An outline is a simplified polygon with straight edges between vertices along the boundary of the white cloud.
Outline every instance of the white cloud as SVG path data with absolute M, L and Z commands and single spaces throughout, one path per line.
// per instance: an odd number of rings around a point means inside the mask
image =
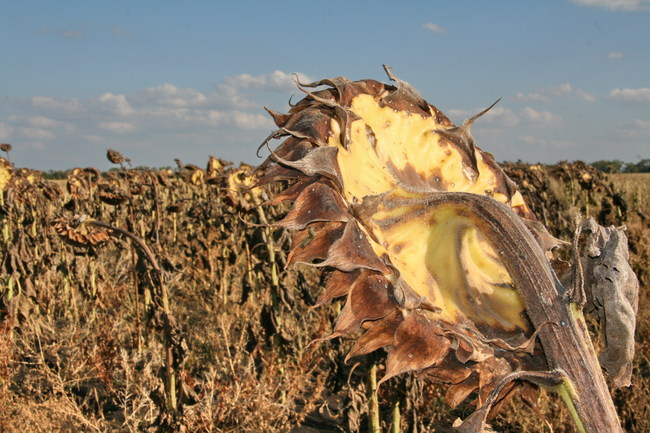
M 555 127 L 561 125 L 562 121 L 561 117 L 548 111 L 539 111 L 530 107 L 526 107 L 520 111 L 515 111 L 509 108 L 497 106 L 493 108 L 475 122 L 475 128 L 492 129 L 500 129 L 498 130 L 510 129 L 518 126 L 529 127 Z M 470 117 L 480 110 L 472 112 L 464 110 L 449 110 L 448 114 L 453 117 L 457 124 L 461 124 L 463 120 Z
M 45 129 L 37 128 L 22 127 L 18 129 L 18 130 L 21 135 L 26 138 L 33 140 L 51 140 L 55 138 L 54 133 Z
M 646 141 L 650 140 L 650 121 L 646 120 L 639 119 L 638 118 L 621 125 L 617 128 L 619 134 L 624 137 L 635 140 L 642 140 Z
M 611 90 L 607 96 L 607 99 L 617 102 L 626 103 L 650 103 L 650 88 L 640 88 L 636 89 L 624 88 L 622 89 L 616 88 Z
M 598 7 L 607 9 L 613 11 L 634 11 L 650 9 L 650 0 L 571 0 L 576 4 L 581 6 Z
M 608 59 L 612 60 L 616 60 L 620 59 L 624 57 L 624 53 L 620 52 L 610 52 L 608 55 Z
M 73 131 L 75 129 L 74 125 L 68 122 L 61 121 L 53 119 L 48 117 L 40 116 L 30 116 L 24 119 L 24 121 L 33 127 L 40 128 L 58 128 L 63 129 L 69 132 Z M 10 119 L 15 118 L 17 116 L 11 116 Z
M 551 100 L 551 97 L 574 97 L 588 102 L 592 102 L 596 100 L 596 96 L 581 89 L 574 88 L 570 83 L 565 83 L 560 85 L 545 89 L 532 93 L 525 93 L 519 92 L 512 98 L 518 101 L 531 102 L 540 101 L 547 102 Z
M 46 139 L 53 138 L 56 133 L 49 131 L 53 129 L 67 133 L 72 133 L 75 129 L 75 125 L 69 122 L 58 120 L 48 117 L 39 115 L 29 116 L 9 115 L 6 120 L 12 125 L 11 130 L 18 130 L 25 137 L 31 138 Z
M 35 127 L 39 127 L 44 128 L 57 126 L 60 122 L 56 120 L 47 117 L 39 116 L 33 116 L 26 118 L 29 124 Z M 13 116 L 11 117 L 15 119 L 17 117 Z
M 562 122 L 561 117 L 552 113 L 548 111 L 538 111 L 530 107 L 525 107 L 521 113 L 521 117 L 529 123 L 535 126 L 542 126 L 547 127 L 560 125 Z
M 596 100 L 595 96 L 587 92 L 580 89 L 576 89 L 572 87 L 572 85 L 568 83 L 564 83 L 564 84 L 550 88 L 549 91 L 552 95 L 559 96 L 574 96 L 585 101 L 592 102 Z
M 650 121 L 646 120 L 639 119 L 635 119 L 633 122 L 634 125 L 639 128 L 647 131 L 650 132 Z
M 516 138 L 526 144 L 540 146 L 545 146 L 548 144 L 547 140 L 546 140 L 528 135 L 524 135 L 526 136 L 519 136 Z
M 549 139 L 540 138 L 528 135 L 523 135 L 516 138 L 524 144 L 529 146 L 540 147 L 552 148 L 553 151 L 557 151 L 559 149 L 567 149 L 573 147 L 574 143 L 567 141 L 563 140 Z
M 225 85 L 229 86 L 235 89 L 248 89 L 271 90 L 281 91 L 296 90 L 296 85 L 295 80 L 296 76 L 301 83 L 314 81 L 302 73 L 290 74 L 277 70 L 270 74 L 254 76 L 247 74 L 242 74 L 234 76 L 224 77 Z
M 23 157 L 41 161 L 41 167 L 51 168 L 51 164 L 78 165 L 85 159 L 102 154 L 102 149 L 111 148 L 128 151 L 129 157 L 140 158 L 146 163 L 164 165 L 177 156 L 178 143 L 184 143 L 183 159 L 204 158 L 212 154 L 228 159 L 236 159 L 248 154 L 253 160 L 255 146 L 275 128 L 272 119 L 262 108 L 267 106 L 279 111 L 286 109 L 289 90 L 296 91 L 292 75 L 279 71 L 268 74 L 255 76 L 243 74 L 225 79 L 206 91 L 167 83 L 124 94 L 112 91 L 85 98 L 64 98 L 38 95 L 24 98 L 4 98 L 0 119 L 0 140 L 13 144 L 18 159 L 25 150 L 38 148 L 66 150 L 56 158 L 49 158 L 47 152 L 31 155 L 23 153 Z M 301 80 L 312 81 L 301 73 Z M 249 146 L 250 152 L 243 150 Z
M 113 114 L 120 116 L 128 116 L 134 113 L 134 109 L 128 101 L 126 96 L 121 94 L 104 93 L 104 94 L 98 97 L 96 102 L 99 109 L 103 112 Z
M 496 126 L 503 128 L 510 128 L 515 126 L 520 123 L 519 116 L 509 108 L 502 107 L 494 107 L 484 115 L 478 120 L 477 119 L 477 124 L 486 123 L 484 124 Z
M 159 86 L 149 88 L 135 95 L 134 98 L 139 104 L 152 104 L 164 106 L 179 107 L 194 107 L 203 105 L 208 99 L 206 95 L 191 88 L 181 88 L 169 83 L 165 83 Z
M 35 96 L 30 98 L 30 103 L 36 107 L 42 108 L 54 111 L 68 111 L 66 112 L 76 111 L 80 109 L 81 105 L 80 101 L 75 98 L 57 98 L 42 96 Z
M 496 106 L 486 113 L 475 122 L 474 126 L 485 128 L 488 126 L 495 126 L 501 128 L 510 128 L 519 124 L 519 116 L 512 110 L 508 108 Z M 447 110 L 447 114 L 454 119 L 454 122 L 459 126 L 464 120 L 473 116 L 485 108 L 481 108 L 473 111 L 454 109 Z
M 521 92 L 519 92 L 512 98 L 518 101 L 532 102 L 539 101 L 547 102 L 551 99 L 549 97 L 539 93 L 529 93 L 525 94 Z
M 6 141 L 10 139 L 11 138 L 14 131 L 14 127 L 6 123 L 2 122 L 0 122 L 0 140 Z
M 111 30 L 113 34 L 120 36 L 127 36 L 131 33 L 126 32 L 119 26 L 114 26 Z
M 448 116 L 454 117 L 456 119 L 470 118 L 472 115 L 470 111 L 458 109 L 450 109 L 445 111 Z
M 268 116 L 260 114 L 254 114 L 236 111 L 232 111 L 229 116 L 234 123 L 238 128 L 250 130 L 258 129 L 271 128 L 273 127 L 273 123 Z
M 423 28 L 437 34 L 443 34 L 447 32 L 448 31 L 444 28 L 438 25 L 429 22 L 422 25 Z
M 45 145 L 43 142 L 37 141 L 28 141 L 24 142 L 21 142 L 20 146 L 20 150 L 35 150 L 40 151 L 45 150 Z
M 131 123 L 127 122 L 119 122 L 116 121 L 112 122 L 100 122 L 99 127 L 103 129 L 111 132 L 120 133 L 126 133 L 134 130 L 135 126 Z

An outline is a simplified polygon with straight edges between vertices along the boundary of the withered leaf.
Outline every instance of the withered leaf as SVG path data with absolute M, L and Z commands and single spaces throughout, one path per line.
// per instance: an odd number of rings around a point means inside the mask
M 632 364 L 634 356 L 634 337 L 638 304 L 639 283 L 628 262 L 629 258 L 627 239 L 622 228 L 599 226 L 594 219 L 590 218 L 583 223 L 583 230 L 589 233 L 582 260 L 584 272 L 584 285 L 587 298 L 586 311 L 597 315 L 602 325 L 605 348 L 599 357 L 600 364 L 608 371 L 615 387 L 629 386 L 632 373 Z
M 500 376 L 484 400 L 485 402 L 473 413 L 463 421 L 457 419 L 454 423 L 453 427 L 460 433 L 492 433 L 495 431 L 487 423 L 492 412 L 504 401 L 504 397 L 513 389 L 514 382 L 524 380 L 537 384 L 545 386 L 552 386 L 559 385 L 567 376 L 561 371 L 520 371 Z
M 338 222 L 329 222 L 327 223 L 314 223 L 295 234 L 292 243 L 294 246 L 290 252 L 287 259 L 287 266 L 293 263 L 311 263 L 317 260 L 326 260 L 328 252 L 333 243 L 343 235 L 345 224 Z
M 331 179 L 335 181 L 339 184 L 341 183 L 341 177 L 336 159 L 338 151 L 335 147 L 326 146 L 312 149 L 307 152 L 305 156 L 300 159 L 293 161 L 285 160 L 276 155 L 276 159 L 282 164 L 290 167 L 310 176 L 320 175 Z

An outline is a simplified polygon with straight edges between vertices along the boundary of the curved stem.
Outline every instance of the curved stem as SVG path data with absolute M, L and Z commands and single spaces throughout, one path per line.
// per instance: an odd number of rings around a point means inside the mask
M 582 425 L 585 433 L 623 433 L 611 396 L 586 327 L 575 312 L 566 289 L 561 285 L 541 248 L 523 221 L 511 208 L 488 197 L 469 193 L 449 192 L 436 192 L 417 198 L 374 197 L 367 203 L 371 208 L 380 205 L 387 209 L 403 206 L 431 209 L 440 206 L 453 206 L 462 210 L 488 239 L 500 256 L 503 263 L 511 277 L 526 308 L 526 312 L 535 329 L 541 328 L 538 335 L 545 353 L 549 369 L 564 371 L 567 375 L 567 382 L 576 393 L 568 393 L 560 390 L 565 401 L 570 401 L 569 407 L 577 416 L 577 426 Z M 557 326 L 541 326 L 549 322 Z

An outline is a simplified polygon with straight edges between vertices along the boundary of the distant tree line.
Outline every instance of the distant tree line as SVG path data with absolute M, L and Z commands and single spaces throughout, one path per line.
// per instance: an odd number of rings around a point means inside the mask
M 650 172 L 650 159 L 642 159 L 636 163 L 630 163 L 619 160 L 601 160 L 590 163 L 591 165 L 603 172 L 608 173 L 645 173 Z
M 44 172 L 43 173 L 43 177 L 48 180 L 57 180 L 66 179 L 69 170 L 49 170 Z
M 66 170 L 49 170 L 43 172 L 43 177 L 48 180 L 57 180 L 66 179 L 68 174 L 70 170 L 68 169 Z M 151 168 L 147 166 L 136 166 L 133 170 L 150 170 Z M 120 171 L 122 169 L 113 167 L 108 170 L 110 172 Z M 170 165 L 169 166 L 162 167 L 155 169 L 158 170 L 167 169 L 171 169 Z

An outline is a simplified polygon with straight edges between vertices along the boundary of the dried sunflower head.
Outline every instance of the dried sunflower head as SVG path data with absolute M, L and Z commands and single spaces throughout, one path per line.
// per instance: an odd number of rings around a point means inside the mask
M 88 168 L 75 168 L 69 171 L 67 175 L 67 179 L 66 188 L 71 196 L 76 199 L 84 200 L 89 198 L 91 188 L 94 187 L 101 178 L 101 174 L 95 167 L 90 167 Z
M 207 182 L 211 184 L 216 184 L 220 183 L 224 170 L 228 166 L 233 163 L 211 156 L 210 155 L 206 170 Z
M 249 165 L 241 163 L 239 167 L 227 169 L 225 173 L 226 185 L 226 196 L 228 201 L 232 206 L 240 209 L 249 210 L 261 202 L 261 189 L 256 187 L 257 178 L 255 178 L 253 168 Z
M 517 379 L 562 389 L 579 429 L 591 432 L 621 432 L 613 404 L 576 301 L 574 289 L 567 291 L 556 277 L 545 253 L 559 243 L 537 222 L 516 187 L 491 157 L 476 145 L 469 128 L 488 108 L 458 126 L 385 68 L 395 87 L 369 79 L 353 82 L 341 77 L 298 85 L 308 95 L 284 115 L 268 110 L 279 129 L 271 134 L 261 146 L 276 138 L 287 137 L 261 166 L 261 184 L 282 180 L 286 187 L 270 203 L 293 201 L 293 206 L 276 225 L 295 231 L 288 263 L 303 262 L 327 269 L 330 275 L 319 303 L 345 296 L 347 300 L 330 337 L 364 330 L 348 357 L 387 347 L 386 372 L 382 382 L 407 371 L 420 370 L 435 380 L 449 384 L 446 401 L 454 407 L 476 390 L 483 407 L 459 427 L 461 431 L 482 432 L 491 407 L 497 407 L 500 398 L 510 393 Z M 326 89 L 312 92 L 308 89 L 322 86 Z
M 108 150 L 107 151 L 107 159 L 112 163 L 118 165 L 123 163 L 127 160 L 120 152 L 110 149 Z
M 101 201 L 110 205 L 115 206 L 119 205 L 129 200 L 129 194 L 122 189 L 116 186 L 109 184 L 105 183 L 99 185 L 97 195 Z
M 277 225 L 297 231 L 288 262 L 305 262 L 330 270 L 330 276 L 319 302 L 346 295 L 347 301 L 331 336 L 365 330 L 348 357 L 388 347 L 386 374 L 382 382 L 402 372 L 426 369 L 429 375 L 450 384 L 446 400 L 454 407 L 477 388 L 485 396 L 496 384 L 496 379 L 526 364 L 526 368 L 543 366 L 545 360 L 531 356 L 534 346 L 527 343 L 534 331 L 525 313 L 524 307 L 501 255 L 471 210 L 458 202 L 432 199 L 432 195 L 459 192 L 487 197 L 511 208 L 521 218 L 535 220 L 513 182 L 503 173 L 490 154 L 482 152 L 475 144 L 469 126 L 487 110 L 456 126 L 437 108 L 428 104 L 411 87 L 388 72 L 397 87 L 370 80 L 352 82 L 342 77 L 301 85 L 308 96 L 293 107 L 286 116 L 269 110 L 279 128 L 270 138 L 287 137 L 262 166 L 265 174 L 261 183 L 282 179 L 291 179 L 290 185 L 274 201 L 293 200 L 294 206 Z M 313 93 L 305 89 L 325 85 L 330 88 Z
M 4 190 L 6 186 L 10 183 L 13 176 L 13 168 L 10 162 L 6 159 L 0 157 L 0 190 Z
M 89 224 L 87 216 L 83 215 L 76 215 L 70 218 L 62 217 L 54 219 L 51 224 L 56 233 L 68 244 L 79 247 L 92 247 L 101 245 L 110 239 L 110 235 L 107 229 Z

